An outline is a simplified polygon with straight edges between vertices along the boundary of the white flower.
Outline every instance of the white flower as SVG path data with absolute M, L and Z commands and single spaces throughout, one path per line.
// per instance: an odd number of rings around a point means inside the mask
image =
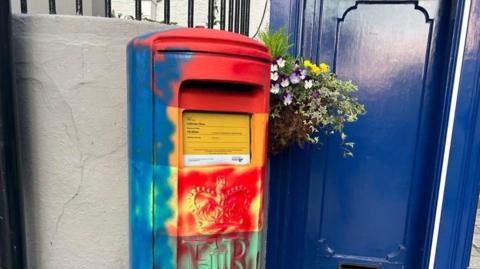
M 279 58 L 278 60 L 277 58 L 277 63 L 280 68 L 283 68 L 284 67 L 286 62 L 283 58 Z
M 291 94 L 287 93 L 283 96 L 283 103 L 286 107 L 287 106 L 291 104 L 293 100 L 293 96 Z
M 271 75 L 270 79 L 273 81 L 277 81 L 279 77 L 278 73 L 276 72 L 272 72 Z
M 278 94 L 280 90 L 280 87 L 278 83 L 276 83 L 272 85 L 270 91 L 270 92 L 274 94 Z
M 306 80 L 304 84 L 305 89 L 311 89 L 309 88 L 313 87 L 313 80 Z
M 281 82 L 282 83 L 280 83 L 282 87 L 288 87 L 290 83 L 289 82 L 288 78 L 284 78 Z
M 275 64 L 271 64 L 271 72 L 275 72 L 278 71 L 278 66 Z

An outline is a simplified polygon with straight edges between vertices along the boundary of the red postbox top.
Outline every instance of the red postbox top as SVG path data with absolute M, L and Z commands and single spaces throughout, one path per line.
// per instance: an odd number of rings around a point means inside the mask
M 223 31 L 201 28 L 176 28 L 160 32 L 150 33 L 136 38 L 129 44 L 135 48 L 148 48 L 151 52 L 150 62 L 153 66 L 153 90 L 159 101 L 169 106 L 212 111 L 229 111 L 255 113 L 268 113 L 268 98 L 270 86 L 270 72 L 271 56 L 264 45 L 248 37 L 239 34 Z
M 193 109 L 201 109 L 213 111 L 262 112 L 268 112 L 268 97 L 270 85 L 270 72 L 271 56 L 264 45 L 248 37 L 239 34 L 223 31 L 201 28 L 177 28 L 165 31 L 147 34 L 134 39 L 131 43 L 134 47 L 147 47 L 152 51 L 153 79 L 153 91 L 160 101 L 169 106 Z M 237 85 L 243 85 L 240 89 Z
M 158 51 L 181 51 L 182 49 L 179 44 L 183 46 L 185 50 L 191 51 L 221 54 L 241 56 L 251 57 L 271 63 L 271 57 L 266 47 L 260 43 L 252 39 L 242 35 L 225 31 L 220 31 L 211 29 L 199 28 L 179 28 L 158 33 L 152 36 L 154 38 L 153 43 L 153 47 Z

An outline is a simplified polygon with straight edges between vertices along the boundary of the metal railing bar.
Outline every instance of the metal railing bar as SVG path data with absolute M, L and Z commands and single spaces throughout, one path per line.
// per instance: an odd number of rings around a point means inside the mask
M 194 0 L 188 0 L 188 21 L 187 23 L 188 27 L 193 27 L 194 19 Z
M 240 27 L 240 0 L 235 0 L 235 8 L 234 27 L 234 31 L 235 33 L 239 33 Z
M 25 0 L 20 0 L 21 12 L 21 13 L 26 14 L 27 12 L 27 1 Z
M 226 0 L 221 0 L 220 11 L 220 28 L 221 30 L 225 30 L 226 20 Z
M 169 24 L 170 22 L 170 0 L 164 0 L 164 23 Z
M 245 15 L 246 13 L 245 24 L 245 35 L 248 36 L 249 36 L 249 32 L 250 18 L 250 0 L 245 0 L 246 4 L 245 3 L 246 10 Z
M 111 0 L 105 0 L 105 17 L 112 17 L 111 2 Z
M 243 0 L 240 0 L 240 33 L 243 34 L 245 33 L 245 16 L 246 18 L 245 11 L 246 13 L 245 2 L 247 1 Z
M 55 0 L 49 0 L 49 13 L 52 14 L 56 14 L 56 5 Z
M 81 0 L 76 0 L 76 14 L 79 15 L 83 15 L 83 1 Z
M 220 0 L 220 5 L 219 28 L 222 30 L 227 30 L 233 32 L 240 33 L 245 35 L 249 35 L 250 13 L 250 8 L 251 0 L 228 0 L 228 12 L 227 9 L 227 0 Z M 215 0 L 208 0 L 208 11 L 207 28 L 214 28 L 215 24 Z M 188 27 L 194 27 L 194 0 L 188 0 L 188 17 L 187 21 Z M 168 24 L 171 23 L 171 9 L 170 0 L 164 0 L 164 23 Z M 135 20 L 142 20 L 142 0 L 135 0 Z M 111 0 L 105 0 L 105 17 L 111 17 L 113 16 Z M 77 15 L 83 15 L 83 0 L 75 0 L 75 9 Z M 50 14 L 57 14 L 56 5 L 56 0 L 48 0 Z M 21 13 L 28 13 L 28 4 L 27 0 L 20 0 L 20 5 Z
M 25 225 L 24 225 L 22 197 L 23 186 L 20 182 L 19 177 L 19 166 L 20 159 L 18 153 L 18 142 L 16 134 L 16 128 L 18 121 L 15 111 L 14 101 L 15 94 L 13 71 L 15 66 L 13 62 L 12 51 L 12 36 L 11 1 L 2 1 L 0 9 L 0 106 L 0 250 L 0 268 L 11 268 L 18 269 L 27 268 L 26 264 L 25 249 Z
M 234 0 L 229 0 L 228 11 L 228 31 L 233 31 L 234 21 L 233 23 L 234 6 Z
M 135 18 L 136 20 L 140 20 L 142 19 L 141 17 L 142 15 L 141 0 L 135 0 Z
M 208 14 L 207 27 L 209 28 L 213 28 L 214 22 L 214 0 L 208 0 Z

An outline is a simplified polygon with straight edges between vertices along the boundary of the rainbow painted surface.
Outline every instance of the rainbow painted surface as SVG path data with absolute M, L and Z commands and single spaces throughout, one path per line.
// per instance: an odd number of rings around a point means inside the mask
M 197 268 L 258 268 L 261 256 L 261 235 L 263 224 L 263 199 L 265 175 L 265 154 L 266 130 L 268 117 L 269 57 L 261 45 L 242 36 L 205 29 L 179 29 L 141 36 L 131 41 L 128 47 L 129 109 L 129 184 L 130 206 L 130 267 L 135 269 L 152 268 L 172 269 Z M 208 112 L 208 117 L 241 113 L 240 120 L 232 125 L 240 128 L 230 134 L 233 140 L 228 141 L 222 129 L 209 133 L 201 139 L 217 139 L 228 142 L 223 152 L 218 150 L 223 147 L 210 147 L 208 155 L 246 155 L 250 159 L 241 165 L 217 162 L 196 166 L 188 166 L 184 158 L 184 153 L 204 153 L 198 147 L 192 151 L 191 144 L 185 143 L 184 116 L 192 111 Z M 228 82 L 237 85 L 254 85 L 253 90 L 240 92 L 224 91 L 220 88 L 202 92 L 202 88 L 183 83 L 203 80 Z M 239 44 L 237 54 L 245 54 L 251 58 L 222 54 L 207 54 L 206 50 L 217 51 L 233 49 L 232 42 Z M 205 46 L 205 36 L 219 40 Z M 181 41 L 182 47 L 171 47 L 177 37 Z M 238 151 L 230 142 L 234 141 L 242 145 Z M 206 121 L 215 122 L 220 118 L 214 117 Z

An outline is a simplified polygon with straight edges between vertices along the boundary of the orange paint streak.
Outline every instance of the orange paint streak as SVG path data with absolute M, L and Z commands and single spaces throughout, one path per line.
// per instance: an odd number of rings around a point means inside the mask
M 251 150 L 252 154 L 251 165 L 254 166 L 263 167 L 266 162 L 266 152 L 265 150 L 267 141 L 268 113 L 256 113 L 252 115 L 251 124 L 251 137 L 252 135 Z
M 179 167 L 179 162 L 181 158 L 182 146 L 183 145 L 181 135 L 181 128 L 182 124 L 181 120 L 182 110 L 176 107 L 172 107 L 168 106 L 167 109 L 167 116 L 171 123 L 175 126 L 175 130 L 172 133 L 170 137 L 171 143 L 172 141 L 173 148 L 169 156 L 169 166 L 175 167 Z

